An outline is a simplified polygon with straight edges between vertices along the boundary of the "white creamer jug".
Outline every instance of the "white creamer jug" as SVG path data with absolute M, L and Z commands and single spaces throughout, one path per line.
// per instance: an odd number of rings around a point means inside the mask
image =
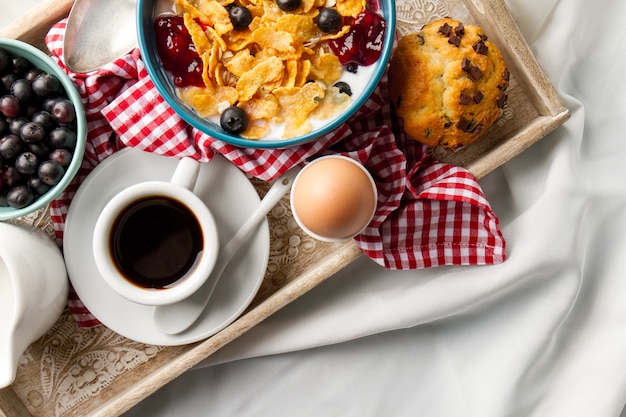
M 28 346 L 48 331 L 56 321 L 66 305 L 69 285 L 66 268 L 61 251 L 49 236 L 37 229 L 26 226 L 21 226 L 0 222 L 0 388 L 6 387 L 14 381 L 20 357 Z

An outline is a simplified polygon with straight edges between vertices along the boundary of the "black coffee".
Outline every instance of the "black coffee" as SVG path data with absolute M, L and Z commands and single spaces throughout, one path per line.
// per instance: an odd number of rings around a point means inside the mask
M 118 216 L 114 222 L 110 238 L 110 250 L 115 264 L 123 276 L 136 285 L 147 288 L 166 288 L 177 282 L 193 266 L 203 249 L 202 244 L 203 238 L 199 223 L 195 215 L 183 204 L 167 197 L 155 196 L 138 200 L 126 207 Z

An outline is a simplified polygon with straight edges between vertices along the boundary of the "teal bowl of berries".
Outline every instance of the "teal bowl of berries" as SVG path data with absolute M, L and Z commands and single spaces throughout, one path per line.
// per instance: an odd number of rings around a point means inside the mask
M 81 99 L 72 81 L 48 55 L 31 45 L 17 40 L 0 38 L 0 221 L 21 217 L 45 207 L 67 187 L 81 166 L 86 142 L 86 121 Z
M 393 48 L 396 14 L 394 0 L 280 0 L 253 2 L 235 0 L 224 7 L 218 0 L 211 0 L 201 4 L 188 0 L 137 0 L 137 21 L 139 46 L 148 74 L 162 97 L 183 120 L 200 131 L 231 145 L 247 148 L 285 148 L 310 142 L 335 130 L 349 119 L 368 99 L 384 75 Z

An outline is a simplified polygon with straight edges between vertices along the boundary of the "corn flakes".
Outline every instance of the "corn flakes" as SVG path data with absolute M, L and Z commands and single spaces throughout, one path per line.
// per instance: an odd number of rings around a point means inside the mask
M 343 72 L 343 66 L 337 56 L 332 53 L 324 53 L 318 56 L 317 56 L 311 69 L 311 73 L 315 79 L 323 82 L 328 85 L 330 85 L 338 80 L 341 76 Z
M 192 16 L 194 19 L 198 19 L 202 24 L 212 25 L 219 34 L 222 35 L 233 30 L 233 26 L 230 20 L 228 12 L 222 4 L 216 1 L 208 1 L 198 0 L 194 1 L 182 0 L 175 0 L 176 6 Z
M 313 111 L 311 115 L 316 119 L 324 120 L 329 118 L 334 117 L 346 109 L 351 103 L 350 97 L 346 94 L 341 93 L 337 87 L 331 86 L 327 90 L 323 99 Z
M 254 140 L 261 139 L 271 132 L 271 127 L 269 123 L 261 120 L 258 124 L 249 125 L 247 129 L 241 134 L 242 137 L 247 139 Z
M 289 60 L 285 62 L 285 76 L 283 82 L 283 87 L 296 87 L 296 80 L 298 76 L 298 72 L 299 60 Z
M 309 82 L 300 88 L 294 87 L 291 88 L 285 87 L 274 90 L 273 94 L 277 97 L 282 109 L 287 113 L 284 118 L 286 122 L 283 138 L 289 138 L 301 134 L 308 129 L 310 131 L 310 125 L 309 116 L 319 105 L 323 101 L 325 94 L 325 89 L 317 82 Z
M 231 87 L 224 87 L 218 86 L 212 91 L 203 88 L 191 86 L 178 90 L 182 100 L 192 106 L 201 117 L 208 117 L 217 114 L 221 105 L 224 103 L 228 103 L 228 105 L 233 105 L 238 98 L 237 91 Z
M 336 5 L 337 11 L 343 16 L 350 16 L 356 18 L 358 14 L 362 11 L 366 4 L 366 0 L 337 0 Z
M 291 33 L 298 37 L 301 43 L 308 40 L 315 38 L 319 31 L 316 24 L 310 16 L 306 15 L 285 14 L 276 21 L 276 30 Z
M 243 76 L 247 72 L 251 70 L 256 64 L 256 58 L 251 54 L 249 49 L 242 49 L 236 53 L 233 57 L 227 60 L 224 64 L 227 70 L 231 72 L 234 76 L 239 77 Z
M 281 59 L 274 57 L 270 57 L 260 61 L 253 68 L 242 75 L 237 82 L 236 88 L 239 94 L 239 101 L 248 101 L 266 84 L 271 83 L 275 83 L 280 80 L 284 72 L 284 67 Z
M 277 99 L 274 95 L 269 95 L 265 98 L 254 99 L 242 103 L 241 107 L 246 113 L 251 121 L 260 120 L 267 120 L 277 122 L 283 121 L 280 117 L 281 110 Z
M 299 52 L 298 43 L 293 34 L 285 31 L 280 31 L 270 27 L 262 27 L 252 32 L 252 39 L 261 49 L 260 54 L 267 56 L 276 56 L 282 59 L 299 59 L 298 52 Z

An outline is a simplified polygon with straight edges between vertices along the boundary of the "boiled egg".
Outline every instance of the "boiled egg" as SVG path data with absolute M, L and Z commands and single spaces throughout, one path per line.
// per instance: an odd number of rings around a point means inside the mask
M 331 155 L 319 158 L 311 162 L 302 169 L 294 181 L 291 191 L 291 207 L 294 218 L 300 227 L 307 233 L 318 240 L 327 241 L 336 241 L 351 238 L 362 232 L 370 222 L 375 214 L 377 203 L 377 191 L 375 182 L 369 172 L 358 162 L 350 158 L 339 155 Z

